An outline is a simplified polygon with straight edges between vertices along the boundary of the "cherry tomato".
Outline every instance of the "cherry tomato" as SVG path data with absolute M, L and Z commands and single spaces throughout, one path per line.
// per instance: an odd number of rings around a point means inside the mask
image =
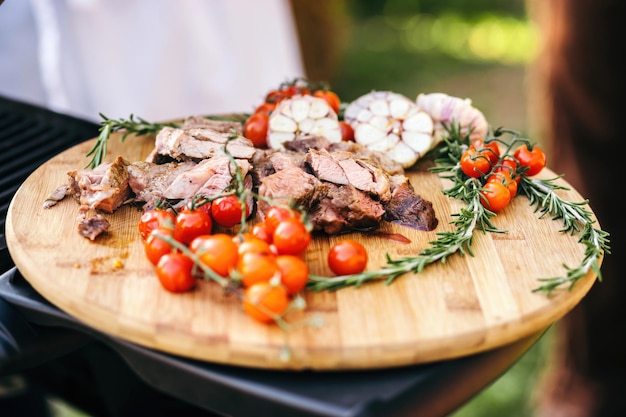
M 268 233 L 273 236 L 277 226 L 283 220 L 294 217 L 300 217 L 299 213 L 291 209 L 285 207 L 279 206 L 271 206 L 267 211 L 265 215 L 265 222 Z
M 251 115 L 246 121 L 244 125 L 244 137 L 252 141 L 254 146 L 259 148 L 263 148 L 267 146 L 267 136 L 269 121 L 269 115 L 263 112 L 259 112 Z
M 461 155 L 460 163 L 462 171 L 469 177 L 477 178 L 488 173 L 492 168 L 490 160 L 484 151 L 477 151 L 474 147 L 470 147 Z
M 192 273 L 194 262 L 187 256 L 179 252 L 173 252 L 168 254 L 163 255 L 156 266 L 156 274 L 159 281 L 164 288 L 170 292 L 179 293 L 191 290 L 195 284 L 195 279 Z
M 192 252 L 197 255 L 201 263 L 207 266 L 215 272 L 223 277 L 227 277 L 230 273 L 236 267 L 238 259 L 238 248 L 230 235 L 220 233 L 210 235 L 202 235 L 197 237 L 190 243 L 189 247 Z
M 487 182 L 497 182 L 501 183 L 506 186 L 510 193 L 511 200 L 517 193 L 518 187 L 518 183 L 512 179 L 508 171 L 504 170 L 502 171 L 492 172 L 487 178 Z
M 528 168 L 527 169 L 524 174 L 528 176 L 533 176 L 539 173 L 546 165 L 546 160 L 545 153 L 536 145 L 530 148 L 525 144 L 517 148 L 514 153 L 514 157 L 518 160 L 520 166 Z
M 500 155 L 500 149 L 498 144 L 495 140 L 487 142 L 480 138 L 472 141 L 472 146 L 480 153 L 487 156 L 492 166 L 498 162 Z
M 272 235 L 269 234 L 268 230 L 267 225 L 264 220 L 260 222 L 256 223 L 252 228 L 251 232 L 250 233 L 254 236 L 270 244 L 272 243 Z
M 204 210 L 187 208 L 187 207 L 180 211 L 176 217 L 174 232 L 174 238 L 178 241 L 187 245 L 194 239 L 199 236 L 204 235 L 211 234 L 212 230 L 212 220 L 210 215 Z
M 265 102 L 268 103 L 278 104 L 281 101 L 289 97 L 286 91 L 282 90 L 272 90 L 267 93 L 267 94 L 265 98 Z
M 239 224 L 242 219 L 242 205 L 238 197 L 234 195 L 229 195 L 218 198 L 212 202 L 211 209 L 211 214 L 214 221 L 218 224 L 223 227 L 229 228 Z M 249 209 L 246 204 L 246 211 L 245 216 L 248 217 L 249 213 Z
M 237 266 L 237 270 L 240 276 L 241 282 L 245 288 L 257 283 L 262 282 L 269 282 L 272 277 L 278 272 L 278 267 L 276 263 L 276 257 L 272 254 L 265 254 L 250 252 L 246 252 L 239 255 Z
M 339 114 L 341 102 L 337 94 L 329 90 L 318 90 L 313 93 L 313 96 L 324 99 L 328 104 L 332 108 L 336 114 Z
M 335 243 L 331 248 L 328 254 L 328 264 L 331 270 L 337 275 L 347 275 L 356 274 L 364 271 L 368 261 L 367 251 L 363 245 L 357 241 L 348 239 Z
M 175 218 L 176 216 L 173 211 L 157 208 L 146 211 L 142 214 L 138 226 L 142 239 L 147 239 L 151 232 L 158 227 L 168 227 L 172 229 L 174 228 Z
M 299 255 L 306 250 L 311 240 L 311 236 L 310 233 L 300 219 L 292 217 L 279 222 L 273 234 L 272 241 L 279 254 Z
M 250 233 L 246 233 L 234 237 L 233 240 L 238 247 L 238 252 L 240 256 L 245 253 L 272 254 L 272 251 L 268 242 L 255 236 Z
M 263 113 L 268 115 L 268 116 L 273 112 L 276 107 L 276 103 L 271 103 L 265 102 L 260 105 L 256 108 L 254 113 Z
M 511 199 L 511 195 L 509 189 L 505 185 L 500 182 L 487 182 L 483 187 L 481 193 L 484 198 L 481 198 L 481 203 L 485 208 L 494 212 L 500 211 L 508 205 Z
M 157 265 L 161 257 L 166 254 L 172 252 L 172 246 L 160 237 L 158 236 L 172 236 L 173 232 L 171 229 L 165 227 L 161 227 L 153 230 L 144 242 L 144 250 L 147 258 L 153 265 Z
M 289 299 L 287 291 L 283 285 L 274 285 L 267 283 L 257 283 L 247 288 L 244 293 L 243 308 L 246 314 L 256 320 L 263 323 L 270 323 L 274 320 L 274 316 L 279 316 L 285 312 L 289 305 Z
M 519 184 L 521 177 L 518 172 L 518 165 L 517 161 L 513 158 L 509 156 L 505 156 L 500 162 L 500 163 L 493 168 L 493 172 L 505 172 L 509 174 L 511 178 L 515 180 Z
M 340 121 L 339 123 L 341 131 L 342 139 L 344 141 L 355 141 L 354 132 L 354 130 L 350 124 L 345 121 Z
M 309 269 L 307 263 L 300 257 L 292 255 L 280 255 L 276 257 L 276 262 L 281 278 L 281 284 L 285 286 L 289 295 L 295 294 L 302 290 L 307 285 Z

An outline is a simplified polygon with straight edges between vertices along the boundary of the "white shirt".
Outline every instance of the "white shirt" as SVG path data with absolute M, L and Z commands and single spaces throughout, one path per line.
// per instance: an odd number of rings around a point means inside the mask
M 97 121 L 101 120 L 99 112 L 110 118 L 128 117 L 131 113 L 151 122 L 193 115 L 235 112 L 251 112 L 269 90 L 278 87 L 281 83 L 304 75 L 297 35 L 289 3 L 285 0 L 9 0 L 0 5 L 0 94 L 45 106 L 58 111 Z

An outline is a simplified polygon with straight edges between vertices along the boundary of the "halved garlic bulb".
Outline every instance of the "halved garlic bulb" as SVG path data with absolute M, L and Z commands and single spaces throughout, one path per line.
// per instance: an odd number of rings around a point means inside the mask
M 332 143 L 340 142 L 342 138 L 341 131 L 337 115 L 324 99 L 308 95 L 296 95 L 280 102 L 269 118 L 267 142 L 269 149 L 284 149 L 283 143 L 289 141 L 309 136 L 322 136 Z
M 434 124 L 432 118 L 424 111 L 419 108 L 415 102 L 400 94 L 388 91 L 374 91 L 362 96 L 348 105 L 344 113 L 344 118 L 354 129 L 355 142 L 367 147 L 372 150 L 382 152 L 405 168 L 411 167 L 422 156 L 433 147 L 433 132 Z
M 442 142 L 443 136 L 448 136 L 444 126 L 451 127 L 452 123 L 460 125 L 462 134 L 466 135 L 471 127 L 470 139 L 485 138 L 488 131 L 488 124 L 482 112 L 474 107 L 470 98 L 463 99 L 442 93 L 431 93 L 427 94 L 419 94 L 416 99 L 417 105 L 431 116 L 435 124 L 434 138 L 436 143 Z

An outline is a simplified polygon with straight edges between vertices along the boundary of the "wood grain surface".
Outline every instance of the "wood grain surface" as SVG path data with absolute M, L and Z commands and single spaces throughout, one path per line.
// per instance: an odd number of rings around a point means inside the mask
M 525 197 L 517 198 L 493 220 L 496 226 L 508 230 L 507 234 L 476 233 L 473 244 L 474 256 L 451 256 L 445 263 L 428 266 L 421 274 L 406 274 L 390 285 L 378 282 L 332 292 L 306 293 L 307 308 L 287 316 L 291 322 L 314 317 L 323 321 L 320 327 L 305 326 L 289 333 L 288 340 L 278 326 L 259 324 L 244 314 L 237 297 L 225 295 L 217 284 L 201 280 L 194 291 L 183 294 L 168 293 L 158 284 L 152 265 L 146 260 L 137 227 L 140 214 L 135 207 L 124 207 L 108 217 L 112 228 L 93 242 L 77 234 L 75 223 L 79 205 L 69 197 L 50 209 L 42 209 L 42 202 L 59 185 L 67 181 L 67 172 L 87 165 L 86 153 L 94 145 L 94 138 L 51 158 L 25 181 L 10 204 L 6 225 L 6 236 L 10 253 L 21 273 L 38 292 L 62 310 L 98 330 L 155 349 L 195 359 L 240 366 L 286 370 L 310 369 L 325 370 L 383 368 L 455 358 L 503 346 L 545 329 L 570 311 L 585 295 L 596 280 L 594 272 L 579 281 L 570 292 L 567 288 L 556 290 L 552 296 L 532 292 L 540 278 L 564 275 L 563 265 L 578 266 L 585 250 L 576 237 L 560 233 L 561 223 L 548 217 L 540 219 Z M 368 269 L 377 269 L 384 264 L 386 252 L 393 258 L 415 255 L 437 237 L 436 232 L 451 230 L 451 217 L 462 205 L 440 193 L 448 184 L 419 163 L 407 173 L 419 194 L 433 202 L 440 224 L 434 232 L 424 232 L 386 223 L 380 230 L 405 236 L 411 243 L 403 243 L 372 234 L 356 233 L 337 237 L 316 236 L 305 255 L 313 274 L 332 276 L 325 262 L 329 247 L 335 240 L 351 237 L 363 242 L 370 254 Z M 132 161 L 143 160 L 153 148 L 153 138 L 129 136 L 123 143 L 116 133 L 110 137 L 107 161 L 120 154 Z M 568 200 L 579 201 L 583 198 L 573 189 L 561 193 Z M 281 354 L 286 342 L 292 353 L 287 361 Z M 550 177 L 555 174 L 547 169 L 540 175 Z M 121 260 L 122 268 L 113 266 Z

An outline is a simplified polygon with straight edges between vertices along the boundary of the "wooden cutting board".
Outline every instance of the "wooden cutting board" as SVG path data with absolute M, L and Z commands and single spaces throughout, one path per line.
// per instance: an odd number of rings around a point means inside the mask
M 563 265 L 576 266 L 583 260 L 584 250 L 577 237 L 560 233 L 561 223 L 548 217 L 540 219 L 525 197 L 518 197 L 494 219 L 495 226 L 508 230 L 508 234 L 476 233 L 472 247 L 476 256 L 453 256 L 443 264 L 433 264 L 419 274 L 406 274 L 390 285 L 378 282 L 334 292 L 306 293 L 307 308 L 288 317 L 291 322 L 312 317 L 323 320 L 320 327 L 305 326 L 289 333 L 288 341 L 278 326 L 259 324 L 244 314 L 236 297 L 225 295 L 215 283 L 202 281 L 193 292 L 173 295 L 161 288 L 145 255 L 137 228 L 140 212 L 128 206 L 109 216 L 111 231 L 92 242 L 76 233 L 77 202 L 68 198 L 49 209 L 42 209 L 42 202 L 57 186 L 67 181 L 67 171 L 83 168 L 89 160 L 85 156 L 94 144 L 95 138 L 59 154 L 37 169 L 18 190 L 9 208 L 6 225 L 6 237 L 11 256 L 27 281 L 54 305 L 100 331 L 161 351 L 212 362 L 260 368 L 332 370 L 391 367 L 454 358 L 500 347 L 547 328 L 573 308 L 590 289 L 597 277 L 591 272 L 571 289 L 558 289 L 551 297 L 531 291 L 539 285 L 538 278 L 564 275 Z M 419 194 L 433 202 L 440 224 L 434 232 L 424 232 L 384 223 L 380 231 L 405 236 L 411 243 L 403 243 L 381 235 L 358 233 L 336 237 L 316 237 L 305 254 L 312 273 L 331 276 L 325 260 L 331 243 L 350 236 L 364 243 L 370 254 L 368 269 L 380 269 L 387 253 L 393 258 L 416 255 L 443 231 L 451 229 L 451 214 L 458 212 L 462 204 L 443 195 L 440 190 L 448 185 L 421 163 L 407 173 Z M 110 137 L 107 161 L 121 154 L 132 162 L 144 159 L 153 148 L 153 138 L 129 136 L 123 143 L 117 133 Z M 581 201 L 582 197 L 574 190 L 561 192 L 566 200 Z M 288 361 L 281 354 L 286 342 L 292 351 Z M 546 169 L 542 176 L 553 177 L 554 173 Z

